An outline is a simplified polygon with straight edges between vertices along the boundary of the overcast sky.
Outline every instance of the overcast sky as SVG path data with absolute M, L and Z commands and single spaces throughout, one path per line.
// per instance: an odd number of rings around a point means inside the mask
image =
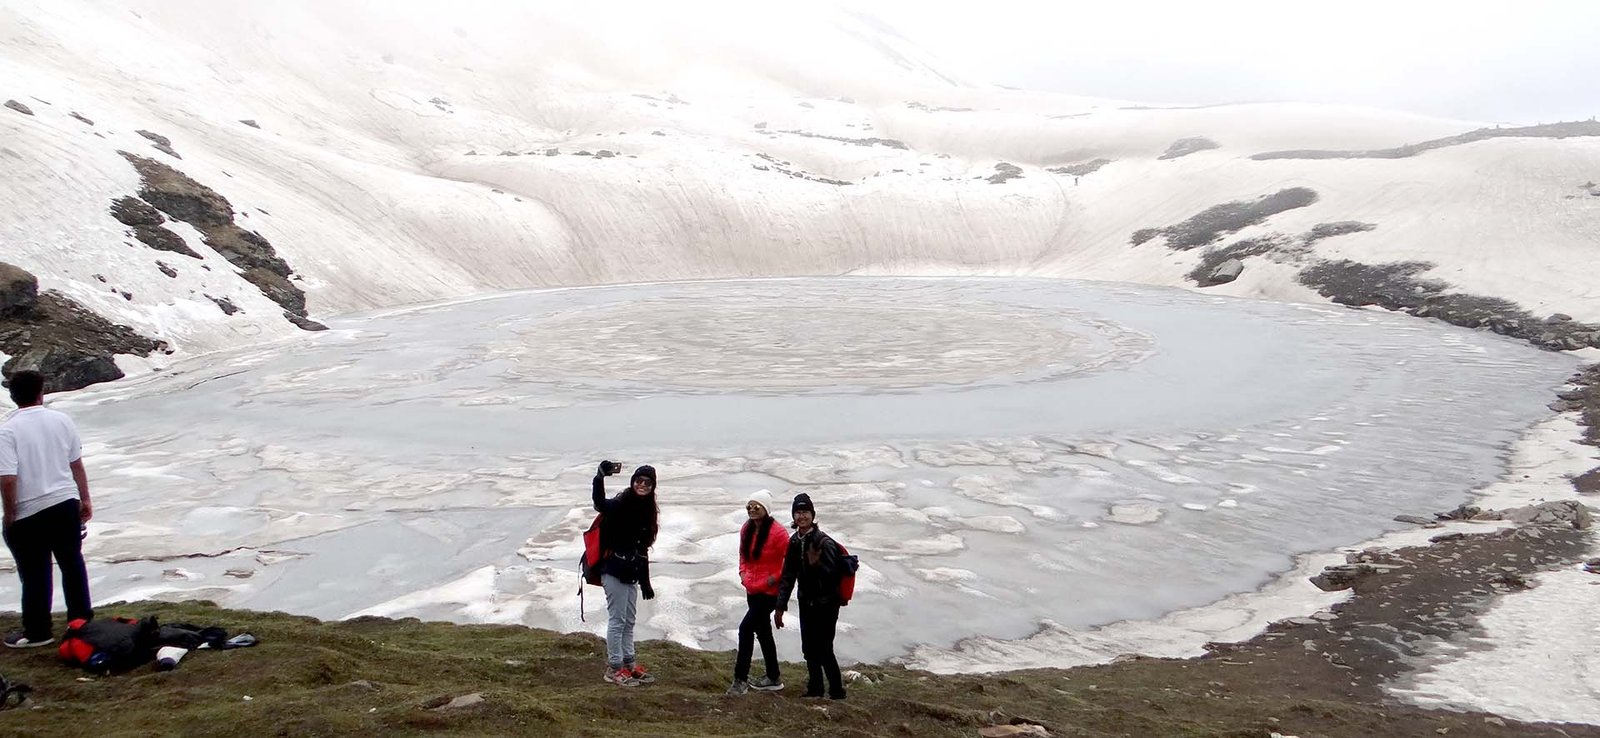
M 1600 116 L 1600 0 L 1409 0 L 1314 2 L 1307 0 L 1056 0 L 963 0 L 856 0 L 852 5 L 868 10 L 959 69 L 996 83 L 1020 87 L 1153 102 L 1188 103 L 1288 100 L 1346 103 L 1488 122 L 1538 123 Z

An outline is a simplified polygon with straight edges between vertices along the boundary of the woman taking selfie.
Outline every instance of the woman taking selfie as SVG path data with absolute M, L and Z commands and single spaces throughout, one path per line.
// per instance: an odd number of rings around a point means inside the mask
M 609 499 L 605 494 L 604 477 L 620 471 L 620 463 L 602 461 L 593 480 L 592 498 L 595 510 L 603 515 L 600 532 L 601 546 L 605 554 L 601 562 L 602 580 L 609 618 L 606 636 L 607 666 L 603 680 L 623 686 L 636 686 L 656 681 L 635 658 L 634 635 L 638 593 L 646 600 L 654 599 L 655 594 L 650 582 L 648 551 L 655 541 L 659 528 L 659 510 L 655 495 L 656 473 L 652 466 L 640 466 L 633 472 L 628 489 Z

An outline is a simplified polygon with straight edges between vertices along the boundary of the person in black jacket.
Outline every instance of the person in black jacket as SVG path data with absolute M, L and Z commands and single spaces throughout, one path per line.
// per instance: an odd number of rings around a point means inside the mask
M 593 480 L 592 498 L 595 510 L 603 514 L 600 535 L 604 558 L 600 563 L 609 619 L 606 636 L 607 666 L 603 680 L 623 686 L 635 686 L 654 682 L 655 678 L 637 661 L 633 638 L 637 607 L 637 596 L 641 591 L 645 600 L 653 600 L 655 593 L 650 582 L 648 551 L 655 541 L 659 528 L 659 508 L 655 496 L 656 470 L 648 465 L 640 466 L 633 472 L 628 489 L 608 499 L 604 487 L 604 477 L 620 470 L 620 464 L 603 460 Z
M 826 677 L 829 698 L 839 700 L 846 697 L 834 648 L 836 629 L 841 604 L 838 591 L 844 564 L 838 544 L 815 525 L 815 509 L 808 493 L 799 493 L 792 502 L 792 515 L 796 532 L 790 539 L 784 562 L 774 620 L 775 627 L 784 628 L 783 616 L 796 583 L 799 587 L 799 609 L 802 649 L 809 675 L 805 697 L 823 697 L 823 682 Z

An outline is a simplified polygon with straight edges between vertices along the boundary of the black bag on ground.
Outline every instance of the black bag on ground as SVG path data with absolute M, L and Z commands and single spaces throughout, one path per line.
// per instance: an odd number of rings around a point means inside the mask
M 116 618 L 89 621 L 73 620 L 64 634 L 59 652 L 63 660 L 96 673 L 105 673 L 125 671 L 152 661 L 160 644 L 159 637 L 160 626 L 155 616 L 148 616 L 142 619 Z
M 160 626 L 158 633 L 159 646 L 175 646 L 190 650 L 204 646 L 212 649 L 223 650 L 229 636 L 225 630 L 216 626 L 204 627 L 187 623 L 179 623 Z

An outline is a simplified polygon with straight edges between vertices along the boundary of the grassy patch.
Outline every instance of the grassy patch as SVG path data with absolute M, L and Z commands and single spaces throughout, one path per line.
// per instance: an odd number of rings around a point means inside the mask
M 6 677 L 35 687 L 31 708 L 4 714 L 6 729 L 25 735 L 147 736 L 169 734 L 229 736 L 414 735 L 681 736 L 972 736 L 979 726 L 1025 722 L 1045 725 L 1054 736 L 1104 737 L 1111 736 L 1265 737 L 1273 728 L 1324 736 L 1416 735 L 1424 727 L 1468 725 L 1450 735 L 1475 735 L 1470 721 L 1400 706 L 1375 707 L 1359 699 L 1335 699 L 1291 688 L 1286 680 L 1254 679 L 1249 669 L 1226 659 L 1179 660 L 1137 659 L 1106 666 L 982 675 L 938 675 L 891 666 L 862 666 L 845 702 L 801 699 L 803 667 L 785 663 L 786 690 L 777 694 L 723 695 L 731 668 L 731 653 L 698 651 L 659 641 L 641 644 L 641 655 L 661 680 L 653 686 L 625 689 L 601 682 L 604 642 L 588 634 L 562 634 L 514 626 L 480 626 L 372 618 L 327 623 L 287 614 L 227 610 L 195 602 L 103 606 L 102 615 L 156 615 L 166 622 L 209 623 L 259 636 L 261 645 L 229 652 L 191 652 L 172 673 L 141 668 L 121 675 L 78 681 L 83 672 L 58 664 L 49 649 L 5 653 L 0 665 Z M 480 694 L 483 702 L 459 709 L 439 709 L 452 698 Z M 0 615 L 0 627 L 15 628 L 17 617 Z M 1491 735 L 1515 735 L 1518 725 Z

